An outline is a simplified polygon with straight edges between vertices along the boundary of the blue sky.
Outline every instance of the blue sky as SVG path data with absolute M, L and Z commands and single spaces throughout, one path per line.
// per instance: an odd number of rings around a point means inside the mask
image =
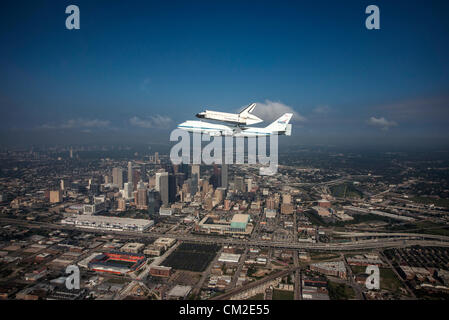
M 373 143 L 413 143 L 419 140 L 447 144 L 449 119 L 449 18 L 449 1 L 285 1 L 159 1 L 50 1 L 3 1 L 0 13 L 0 98 L 2 131 L 29 131 L 35 138 L 43 134 L 48 139 L 58 133 L 84 134 L 93 141 L 106 132 L 111 137 L 166 130 L 185 120 L 194 119 L 194 114 L 206 107 L 223 111 L 234 111 L 251 102 L 259 102 L 258 110 L 267 121 L 286 110 L 295 111 L 294 135 L 302 142 L 328 143 L 369 141 Z M 65 7 L 70 4 L 78 5 L 81 12 L 81 30 L 69 30 L 65 28 Z M 380 7 L 381 30 L 366 30 L 365 25 L 365 9 L 371 3 Z M 3 135 L 1 140 L 11 143 L 11 135 Z M 168 140 L 168 135 L 161 133 L 162 138 Z

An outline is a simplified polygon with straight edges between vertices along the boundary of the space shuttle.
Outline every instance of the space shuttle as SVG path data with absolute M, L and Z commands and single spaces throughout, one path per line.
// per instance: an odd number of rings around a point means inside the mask
M 239 125 L 250 125 L 259 123 L 263 121 L 263 120 L 256 116 L 252 114 L 252 113 L 256 106 L 256 103 L 252 103 L 241 111 L 240 113 L 229 113 L 214 111 L 206 110 L 195 115 L 199 118 L 231 123 Z

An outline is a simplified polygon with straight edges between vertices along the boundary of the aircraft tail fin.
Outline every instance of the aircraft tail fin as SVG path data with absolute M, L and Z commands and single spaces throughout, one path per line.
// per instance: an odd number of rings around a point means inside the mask
M 252 113 L 256 106 L 256 103 L 253 103 L 251 104 L 245 108 L 240 112 L 238 113 L 241 115 L 247 115 L 251 113 Z
M 289 123 L 293 115 L 292 113 L 286 113 L 269 125 L 266 128 L 275 132 L 277 132 L 282 133 L 289 136 L 291 135 L 291 130 L 292 126 Z

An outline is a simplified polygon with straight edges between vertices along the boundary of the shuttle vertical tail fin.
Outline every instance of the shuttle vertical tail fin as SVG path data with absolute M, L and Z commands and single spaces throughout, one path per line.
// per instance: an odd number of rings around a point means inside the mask
M 245 116 L 246 114 L 246 116 L 251 113 L 252 113 L 256 106 L 256 103 L 253 103 L 251 104 L 245 108 L 239 113 L 241 116 Z

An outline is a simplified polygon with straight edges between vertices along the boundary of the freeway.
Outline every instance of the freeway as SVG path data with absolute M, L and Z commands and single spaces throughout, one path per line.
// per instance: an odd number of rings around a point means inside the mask
M 120 231 L 98 230 L 78 228 L 70 225 L 65 225 L 56 223 L 34 222 L 15 219 L 0 218 L 0 223 L 5 224 L 12 224 L 19 225 L 30 228 L 43 228 L 64 230 L 81 231 L 91 233 L 99 233 L 116 235 L 118 237 L 128 237 L 140 239 L 145 238 L 170 237 L 181 241 L 185 241 L 203 243 L 210 243 L 222 245 L 247 246 L 284 249 L 305 249 L 321 251 L 344 251 L 370 249 L 411 246 L 415 245 L 428 246 L 440 246 L 449 247 L 449 237 L 423 234 L 403 233 L 392 233 L 391 238 L 362 240 L 338 243 L 302 243 L 274 241 L 266 241 L 262 240 L 225 238 L 203 235 L 181 234 L 172 234 L 168 235 L 161 233 L 145 233 L 125 231 Z M 395 238 L 401 234 L 403 238 Z M 372 236 L 376 236 L 375 232 Z M 377 233 L 382 235 L 385 233 Z
M 392 233 L 384 232 L 353 232 L 335 231 L 332 233 L 341 237 L 413 237 L 430 239 L 435 240 L 445 241 L 449 241 L 449 237 L 447 236 L 427 234 L 412 233 L 408 233 L 390 232 Z

